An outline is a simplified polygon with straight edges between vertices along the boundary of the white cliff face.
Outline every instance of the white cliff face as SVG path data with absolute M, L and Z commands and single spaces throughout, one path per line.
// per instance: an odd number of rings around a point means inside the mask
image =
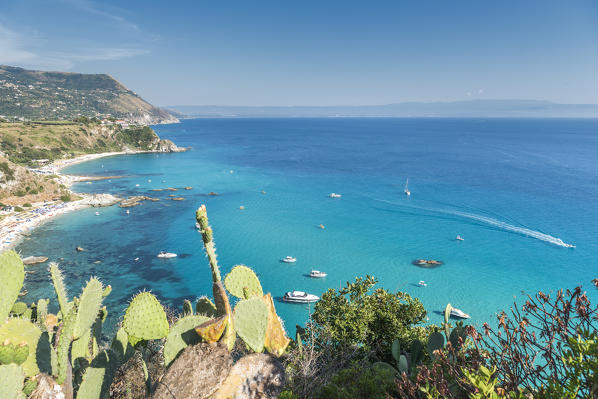
M 174 144 L 171 140 L 165 139 L 160 139 L 157 144 L 156 149 L 156 151 L 163 152 L 183 152 L 187 150 L 187 148 L 178 147 L 178 146 Z

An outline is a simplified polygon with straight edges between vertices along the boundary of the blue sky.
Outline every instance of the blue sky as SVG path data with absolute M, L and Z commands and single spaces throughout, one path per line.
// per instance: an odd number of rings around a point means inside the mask
M 110 74 L 154 104 L 163 105 L 359 105 L 392 103 L 408 101 L 445 101 L 494 98 L 540 99 L 568 103 L 598 103 L 598 1 L 507 1 L 325 1 L 226 1 L 0 0 L 0 63 L 38 69 Z

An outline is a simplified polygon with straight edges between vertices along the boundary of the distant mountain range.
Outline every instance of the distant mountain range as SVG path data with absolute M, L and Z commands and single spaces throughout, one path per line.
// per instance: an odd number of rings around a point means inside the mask
M 552 117 L 593 118 L 598 117 L 598 104 L 563 104 L 537 100 L 508 100 L 478 100 L 447 102 L 409 102 L 383 105 L 361 106 L 245 106 L 195 106 L 189 105 L 169 106 L 164 108 L 192 117 L 504 117 L 541 118 Z
M 6 119 L 45 120 L 73 119 L 80 116 L 104 118 L 112 117 L 139 124 L 176 123 L 178 119 L 165 110 L 152 105 L 107 74 L 89 74 L 35 71 L 14 67 L 0 65 L 0 115 Z

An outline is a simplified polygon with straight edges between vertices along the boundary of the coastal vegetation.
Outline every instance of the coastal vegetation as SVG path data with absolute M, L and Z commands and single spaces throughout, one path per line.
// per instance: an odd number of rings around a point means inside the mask
M 23 120 L 70 120 L 81 117 L 102 119 L 110 117 L 145 124 L 168 123 L 176 122 L 177 118 L 173 116 L 166 110 L 153 106 L 110 76 L 105 74 L 89 74 L 33 71 L 16 67 L 0 66 L 0 116 L 8 120 L 16 119 Z
M 247 266 L 238 265 L 222 278 L 205 206 L 195 212 L 210 269 L 214 298 L 200 297 L 195 304 L 186 299 L 180 311 L 165 310 L 155 295 L 144 291 L 134 296 L 110 345 L 101 331 L 108 311 L 102 303 L 112 289 L 91 277 L 79 296 L 70 300 L 58 265 L 52 264 L 49 269 L 58 305 L 46 298 L 27 304 L 18 300 L 26 275 L 23 262 L 13 250 L 0 254 L 0 396 L 4 398 L 42 397 L 59 392 L 66 398 L 258 398 L 401 398 L 592 398 L 598 396 L 598 307 L 592 305 L 581 287 L 548 295 L 542 292 L 528 296 L 523 304 L 514 303 L 509 313 L 501 312 L 495 321 L 484 325 L 481 331 L 450 319 L 450 304 L 446 308 L 442 325 L 424 325 L 426 312 L 419 300 L 401 292 L 393 293 L 378 287 L 374 277 L 357 278 L 338 290 L 330 289 L 321 297 L 306 326 L 297 326 L 294 340 L 290 340 L 276 312 L 271 295 L 264 293 L 257 275 Z

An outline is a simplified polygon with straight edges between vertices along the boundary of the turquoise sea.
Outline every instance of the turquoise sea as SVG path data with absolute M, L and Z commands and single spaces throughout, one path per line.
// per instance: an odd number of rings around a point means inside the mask
M 236 264 L 246 264 L 257 270 L 265 290 L 280 298 L 287 290 L 298 289 L 319 295 L 358 276 L 373 275 L 389 290 L 403 290 L 421 299 L 434 323 L 448 301 L 471 315 L 473 324 L 479 325 L 526 294 L 584 285 L 594 302 L 598 297 L 589 280 L 598 277 L 598 120 L 565 119 L 430 119 L 328 118 L 324 119 L 198 119 L 154 127 L 160 136 L 193 149 L 185 153 L 117 156 L 75 165 L 64 172 L 89 175 L 125 175 L 123 179 L 75 185 L 79 192 L 107 192 L 120 195 L 147 195 L 162 199 L 126 210 L 116 207 L 85 210 L 61 216 L 35 230 L 31 238 L 17 247 L 25 255 L 45 255 L 61 264 L 71 296 L 78 293 L 88 277 L 97 276 L 114 287 L 107 301 L 112 326 L 120 319 L 130 297 L 141 290 L 152 290 L 165 305 L 180 309 L 183 300 L 211 293 L 210 271 L 194 221 L 194 210 L 206 203 L 223 273 Z M 276 302 L 276 306 L 290 333 L 308 318 L 310 306 Z M 38 266 L 38 272 L 27 276 L 28 300 L 52 294 L 45 266 Z M 441 267 L 426 270 L 411 264 L 416 258 L 432 258 L 445 262 Z M 161 260 L 155 256 L 162 249 L 180 254 L 177 259 Z M 329 273 L 325 279 L 311 279 L 306 276 L 314 268 Z M 279 262 L 287 254 L 298 258 L 292 265 Z M 412 196 L 402 194 L 407 177 Z M 170 201 L 168 194 L 182 195 L 184 201 Z M 168 187 L 180 188 L 177 192 L 149 190 Z M 328 198 L 330 192 L 343 194 L 341 199 Z M 75 252 L 76 245 L 84 247 L 86 252 Z M 418 287 L 419 280 L 425 280 L 427 287 Z

